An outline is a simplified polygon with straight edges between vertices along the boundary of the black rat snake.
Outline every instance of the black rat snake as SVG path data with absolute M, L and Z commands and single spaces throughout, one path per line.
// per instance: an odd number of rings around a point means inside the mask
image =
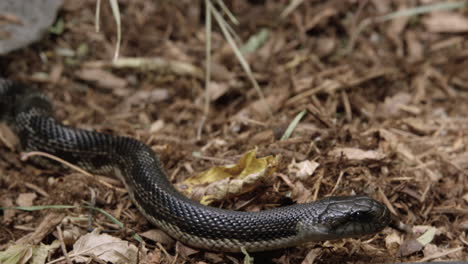
M 380 203 L 366 196 L 330 197 L 311 203 L 294 205 L 256 212 L 245 212 L 226 210 L 202 205 L 189 199 L 177 192 L 168 179 L 159 160 L 154 152 L 141 142 L 131 138 L 104 134 L 65 126 L 59 123 L 52 115 L 52 106 L 46 97 L 35 88 L 0 78 L 0 120 L 5 120 L 19 138 L 22 149 L 26 151 L 37 150 L 52 154 L 94 173 L 116 175 L 125 185 L 131 198 L 146 218 L 173 237 L 191 246 L 213 250 L 237 252 L 244 248 L 248 251 L 260 251 L 293 246 L 304 242 L 325 240 L 360 236 L 377 232 L 387 226 L 390 220 L 388 209 Z

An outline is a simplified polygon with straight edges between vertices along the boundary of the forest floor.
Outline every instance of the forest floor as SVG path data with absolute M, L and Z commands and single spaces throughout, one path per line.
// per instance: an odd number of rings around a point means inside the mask
M 157 1 L 135 0 L 119 1 L 122 21 L 121 57 L 157 58 L 162 65 L 154 68 L 137 66 L 119 68 L 111 66 L 116 46 L 116 26 L 108 1 L 103 1 L 100 18 L 100 32 L 95 32 L 95 0 L 65 1 L 53 31 L 47 34 L 40 42 L 1 58 L 0 65 L 3 75 L 38 87 L 51 98 L 58 118 L 68 125 L 139 139 L 158 153 L 171 180 L 180 185 L 187 178 L 213 167 L 236 163 L 246 152 L 256 149 L 257 158 L 273 156 L 272 171 L 240 192 L 224 196 L 212 202 L 212 206 L 238 210 L 253 211 L 316 200 L 327 196 L 365 194 L 379 200 L 388 207 L 400 228 L 388 227 L 377 234 L 361 238 L 312 243 L 270 252 L 251 254 L 256 263 L 379 263 L 468 259 L 468 38 L 468 18 L 466 10 L 434 10 L 422 14 L 389 18 L 384 15 L 434 2 L 423 0 L 401 1 L 304 1 L 288 14 L 286 7 L 291 1 L 236 0 L 226 3 L 240 23 L 232 26 L 265 99 L 254 88 L 220 29 L 213 20 L 211 67 L 211 82 L 206 93 L 204 80 L 206 35 L 204 1 Z M 41 169 L 20 160 L 13 138 L 4 135 L 0 145 L 0 206 L 83 205 L 90 201 L 123 223 L 123 230 L 104 215 L 81 208 L 36 210 L 31 212 L 16 210 L 0 210 L 0 251 L 9 249 L 14 241 L 51 245 L 58 239 L 71 252 L 77 239 L 96 234 L 89 231 L 95 228 L 119 241 L 126 241 L 139 248 L 139 263 L 244 263 L 244 254 L 212 252 L 191 248 L 172 240 L 159 231 L 140 214 L 119 182 L 105 177 L 89 177 L 79 173 L 63 173 Z M 304 111 L 304 115 L 288 139 L 280 139 L 296 116 Z M 49 256 L 49 261 L 62 258 L 61 263 L 65 263 L 63 250 L 56 247 Z M 205 95 L 210 97 L 209 112 L 205 115 Z M 145 246 L 134 239 L 135 232 L 144 238 Z M 92 263 L 106 263 L 96 255 Z

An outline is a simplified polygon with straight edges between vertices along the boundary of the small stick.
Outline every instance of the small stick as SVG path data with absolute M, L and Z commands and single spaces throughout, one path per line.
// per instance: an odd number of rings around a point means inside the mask
M 59 224 L 58 226 L 56 226 L 57 231 L 59 239 L 60 245 L 61 245 L 61 249 L 65 257 L 67 264 L 72 264 L 71 260 L 66 249 L 66 247 L 63 238 L 63 237 L 62 231 Z

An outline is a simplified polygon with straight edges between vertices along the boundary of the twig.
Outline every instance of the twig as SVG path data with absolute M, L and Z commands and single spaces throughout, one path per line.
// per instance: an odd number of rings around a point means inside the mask
M 101 0 L 97 0 L 96 3 L 95 21 L 95 30 L 96 32 L 100 32 L 100 14 Z
M 72 264 L 71 260 L 66 249 L 65 243 L 64 243 L 62 230 L 61 229 L 59 224 L 56 228 L 58 235 L 59 240 L 61 248 L 62 251 L 65 257 L 66 261 L 68 264 Z
M 338 188 L 339 187 L 344 174 L 344 171 L 340 171 L 340 173 L 335 185 L 328 195 L 326 196 L 332 196 L 333 194 Z
M 437 252 L 424 258 L 419 261 L 422 262 L 423 262 L 438 258 L 440 258 L 447 255 L 452 254 L 459 251 L 463 249 L 465 247 L 461 246 L 463 247 L 459 247 L 452 249 L 441 252 Z
M 210 104 L 210 99 L 209 86 L 211 82 L 211 38 L 212 24 L 210 8 L 209 1 L 211 0 L 205 0 L 206 15 L 205 18 L 205 32 L 206 38 L 205 53 L 205 57 L 206 61 L 205 62 L 206 66 L 205 73 L 205 96 L 204 113 L 197 130 L 197 140 L 201 140 L 201 135 L 206 121 L 208 117 Z
M 226 14 L 233 24 L 238 25 L 239 25 L 239 21 L 237 19 L 227 7 L 222 0 L 216 0 L 218 5 L 219 5 L 223 12 Z
M 77 166 L 70 163 L 60 158 L 50 154 L 44 152 L 38 151 L 33 151 L 25 153 L 21 153 L 21 160 L 24 161 L 34 156 L 40 156 L 48 158 L 56 161 L 63 164 L 68 167 L 81 173 L 89 177 L 96 178 L 95 176 L 88 172 L 82 169 Z M 124 189 L 113 186 L 110 184 L 98 178 L 97 181 L 107 187 L 115 190 L 121 192 L 128 192 Z

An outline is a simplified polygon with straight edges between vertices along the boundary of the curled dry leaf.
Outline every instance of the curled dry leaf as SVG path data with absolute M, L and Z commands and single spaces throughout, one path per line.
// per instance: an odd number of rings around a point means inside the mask
M 26 207 L 31 206 L 33 205 L 33 201 L 37 198 L 37 194 L 35 193 L 21 193 L 16 200 L 16 204 L 19 206 Z
M 318 257 L 319 257 L 322 250 L 321 248 L 315 248 L 311 250 L 310 250 L 303 261 L 302 260 L 301 264 L 313 264 L 317 258 Z
M 306 161 L 298 162 L 299 163 L 293 162 L 289 167 L 289 171 L 294 174 L 298 179 L 303 180 L 312 175 L 319 166 L 320 164 L 315 161 L 314 161 L 304 160 Z
M 218 99 L 226 93 L 229 89 L 227 82 L 221 82 L 211 81 L 208 87 L 208 92 L 210 96 L 209 97 L 211 101 L 214 101 Z
M 93 258 L 116 264 L 128 264 L 137 263 L 137 258 L 138 250 L 136 246 L 119 238 L 104 234 L 98 234 L 96 231 L 83 236 L 77 240 L 73 247 L 73 251 L 68 254 L 72 257 L 75 262 L 80 263 L 88 262 Z
M 395 255 L 396 251 L 397 253 L 399 248 L 402 243 L 402 238 L 395 232 L 393 232 L 385 237 L 385 243 L 386 247 L 390 254 Z
M 400 248 L 399 255 L 400 256 L 402 257 L 412 255 L 413 253 L 421 251 L 423 248 L 423 247 L 418 241 L 414 239 L 410 239 L 403 242 Z
M 194 249 L 183 244 L 179 242 L 176 242 L 176 250 L 182 257 L 186 258 L 199 252 L 199 250 Z
M 158 229 L 151 229 L 149 230 L 144 232 L 140 234 L 143 237 L 150 240 L 172 247 L 173 244 L 174 246 L 175 240 L 169 236 L 164 232 Z
M 204 204 L 208 204 L 215 200 L 221 200 L 230 195 L 236 195 L 245 193 L 255 188 L 256 184 L 262 179 L 271 175 L 276 169 L 277 165 L 277 161 L 275 157 L 271 156 L 256 159 L 256 148 L 244 154 L 238 163 L 233 165 L 214 167 L 197 175 L 190 177 L 177 185 L 178 188 L 187 195 L 199 200 Z
M 336 148 L 330 152 L 329 155 L 333 156 L 338 157 L 344 156 L 346 159 L 351 160 L 381 160 L 385 158 L 385 154 L 379 151 L 371 150 L 364 150 L 356 148 Z
M 313 196 L 311 191 L 305 187 L 303 183 L 300 181 L 296 181 L 292 190 L 292 198 L 298 202 L 296 203 L 305 203 L 310 202 L 313 200 Z

